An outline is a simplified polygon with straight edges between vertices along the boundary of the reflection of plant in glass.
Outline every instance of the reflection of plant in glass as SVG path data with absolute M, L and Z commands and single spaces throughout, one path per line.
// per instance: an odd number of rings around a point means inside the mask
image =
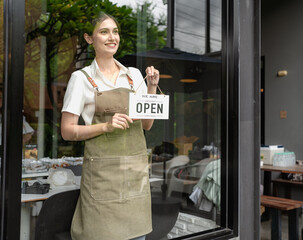
M 139 35 L 137 37 L 137 50 L 141 50 L 145 51 L 148 50 L 152 50 L 162 48 L 166 45 L 166 27 L 167 15 L 160 15 L 157 20 L 154 15 L 154 10 L 156 5 L 150 2 L 144 2 L 142 5 L 138 5 L 135 12 L 135 16 L 137 15 L 138 20 L 144 28 L 146 28 L 145 34 Z
M 92 31 L 92 20 L 96 18 L 101 10 L 116 17 L 121 27 L 121 38 L 120 47 L 115 57 L 119 58 L 127 54 L 136 52 L 137 46 L 137 13 L 141 11 L 139 7 L 134 13 L 132 8 L 125 6 L 119 7 L 107 0 L 102 1 L 98 0 L 71 0 L 67 1 L 61 0 L 48 0 L 46 12 L 42 12 L 37 20 L 37 5 L 36 0 L 32 0 L 34 8 L 27 4 L 28 14 L 27 21 L 32 25 L 26 24 L 27 35 L 26 42 L 29 43 L 42 36 L 46 37 L 46 72 L 48 92 L 52 105 L 54 104 L 53 94 L 51 90 L 51 84 L 59 79 L 63 73 L 65 83 L 69 76 L 74 69 L 77 62 L 85 63 L 93 59 L 94 55 L 89 46 L 83 38 L 83 33 Z M 165 20 L 163 15 L 156 23 L 152 13 L 153 7 L 151 3 L 145 3 L 146 15 L 147 36 L 139 36 L 140 38 L 144 37 L 148 39 L 147 49 L 152 49 L 165 46 L 166 31 L 158 28 L 165 25 Z M 65 55 L 69 52 L 73 54 L 73 61 L 70 60 L 70 56 Z M 60 64 L 66 67 L 58 72 Z
M 118 7 L 107 0 L 101 1 L 93 0 L 78 0 L 72 1 L 52 0 L 48 0 L 46 10 L 46 12 L 42 12 L 39 18 L 34 21 L 31 26 L 27 26 L 27 44 L 42 36 L 46 38 L 45 49 L 41 46 L 39 50 L 46 51 L 45 61 L 46 65 L 46 79 L 48 94 L 53 106 L 55 103 L 52 90 L 52 83 L 56 82 L 62 78 L 63 82 L 66 82 L 70 75 L 75 69 L 75 64 L 80 61 L 83 63 L 93 58 L 93 54 L 88 54 L 88 44 L 84 41 L 83 36 L 84 32 L 89 32 L 92 28 L 91 21 L 98 16 L 99 12 L 103 11 L 116 16 L 120 23 L 122 29 L 127 29 L 127 31 L 121 33 L 122 37 L 131 42 L 135 42 L 136 30 L 136 21 L 131 17 L 132 9 L 127 7 Z M 126 41 L 121 41 L 121 48 L 125 51 L 132 51 L 134 47 Z M 29 13 L 37 11 L 29 7 Z
M 121 27 L 121 38 L 120 47 L 115 57 L 119 58 L 127 54 L 131 54 L 137 52 L 137 22 L 141 20 L 136 18 L 140 9 L 134 10 L 130 7 L 124 6 L 119 7 L 108 0 L 49 0 L 45 1 L 37 0 L 30 0 L 26 2 L 26 18 L 25 29 L 26 35 L 25 58 L 25 92 L 24 107 L 25 113 L 30 114 L 40 109 L 39 102 L 44 101 L 45 123 L 50 126 L 51 131 L 45 131 L 45 137 L 50 139 L 55 138 L 53 141 L 57 141 L 56 137 L 61 135 L 59 133 L 59 118 L 66 84 L 71 74 L 76 68 L 80 68 L 90 63 L 94 56 L 93 50 L 89 46 L 83 38 L 83 34 L 92 30 L 91 22 L 102 11 L 112 15 L 117 19 Z M 166 30 L 161 26 L 166 24 L 163 18 L 156 21 L 152 16 L 152 4 L 146 4 L 147 16 L 144 23 L 147 29 L 147 36 L 144 37 L 148 39 L 147 49 L 153 49 L 165 46 L 165 40 Z M 45 98 L 39 100 L 39 93 L 45 84 L 46 93 Z M 50 133 L 57 128 L 58 134 Z M 47 148 L 51 148 L 49 143 Z

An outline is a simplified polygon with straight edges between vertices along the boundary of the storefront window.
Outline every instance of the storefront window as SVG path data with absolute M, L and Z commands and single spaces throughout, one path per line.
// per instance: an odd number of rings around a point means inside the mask
M 68 82 L 73 72 L 90 64 L 94 58 L 93 48 L 83 39 L 83 34 L 91 28 L 90 22 L 101 10 L 115 17 L 120 25 L 120 46 L 115 58 L 126 67 L 137 67 L 145 78 L 146 66 L 153 66 L 160 71 L 159 89 L 170 97 L 169 120 L 155 120 L 152 130 L 144 132 L 146 140 L 150 166 L 149 173 L 152 204 L 153 232 L 147 235 L 147 239 L 170 239 L 200 234 L 221 227 L 221 95 L 222 91 L 221 80 L 221 1 L 194 0 L 190 4 L 184 0 L 175 0 L 172 15 L 168 14 L 170 1 L 159 0 L 150 2 L 134 1 L 82 1 L 26 0 L 25 23 L 26 42 L 25 46 L 23 127 L 22 192 L 21 239 L 34 239 L 35 234 L 40 234 L 39 215 L 52 192 L 61 192 L 79 189 L 84 152 L 84 141 L 65 141 L 61 135 L 61 112 Z M 175 19 L 173 31 L 168 31 L 168 18 Z M 174 34 L 173 43 L 168 42 L 167 32 Z M 57 208 L 60 219 L 65 219 L 63 211 Z M 78 124 L 85 124 L 81 116 Z

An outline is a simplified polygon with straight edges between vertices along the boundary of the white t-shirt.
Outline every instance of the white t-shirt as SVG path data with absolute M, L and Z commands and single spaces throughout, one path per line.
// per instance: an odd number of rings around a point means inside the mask
M 87 78 L 80 70 L 73 72 L 67 86 L 67 89 L 64 98 L 62 112 L 68 112 L 74 114 L 78 116 L 82 115 L 82 117 L 86 125 L 90 125 L 92 121 L 95 111 L 95 103 L 94 96 L 95 90 Z M 131 88 L 129 84 L 127 74 L 133 81 L 133 85 L 134 89 L 137 93 L 146 94 L 147 92 L 147 87 L 140 71 L 136 68 L 127 68 L 120 63 L 116 59 L 115 62 L 120 67 L 120 72 L 117 78 L 116 85 L 115 85 L 102 74 L 95 59 L 90 66 L 85 67 L 83 69 L 94 81 L 97 85 L 99 91 L 106 91 L 111 90 L 117 88 Z

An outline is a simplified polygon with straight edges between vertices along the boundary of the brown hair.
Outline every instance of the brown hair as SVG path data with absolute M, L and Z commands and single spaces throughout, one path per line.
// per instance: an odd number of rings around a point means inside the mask
M 100 24 L 107 19 L 112 19 L 116 24 L 119 30 L 120 30 L 120 26 L 116 18 L 109 14 L 102 12 L 100 12 L 98 16 L 97 18 L 96 16 L 96 18 L 92 20 L 92 29 L 88 30 L 87 34 L 91 36 L 92 35 L 95 28 L 98 24 Z

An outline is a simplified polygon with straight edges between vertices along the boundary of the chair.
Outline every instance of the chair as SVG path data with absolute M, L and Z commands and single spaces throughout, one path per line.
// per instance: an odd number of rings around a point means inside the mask
M 189 162 L 189 157 L 185 155 L 181 155 L 174 157 L 166 162 L 166 167 L 165 172 L 168 173 L 172 168 L 180 166 L 185 165 Z M 153 163 L 152 166 L 152 176 L 159 177 L 163 177 L 163 173 L 164 169 L 163 170 L 164 163 L 162 162 L 158 162 L 160 163 Z
M 198 183 L 202 176 L 208 172 L 207 167 L 211 164 L 215 163 L 216 159 L 206 158 L 194 164 L 185 166 L 177 167 L 172 169 L 172 173 L 168 181 L 168 197 L 172 196 L 174 191 L 182 194 L 186 193 L 188 200 L 193 191 L 194 186 Z M 199 215 L 205 218 L 215 221 L 219 224 L 220 222 L 220 216 L 218 207 L 215 204 L 212 199 L 208 200 L 208 198 L 202 195 L 201 197 L 205 199 L 201 202 L 199 206 L 195 206 L 195 210 L 199 211 Z
M 151 184 L 152 189 L 154 190 L 158 189 L 159 190 L 160 188 L 164 195 L 166 195 L 167 184 L 166 182 L 168 178 L 169 180 L 172 170 L 173 169 L 186 165 L 189 161 L 189 157 L 185 155 L 179 155 L 167 161 L 166 162 L 164 167 L 164 162 L 154 163 L 152 165 L 152 177 L 163 179 L 163 181 L 158 181 Z
M 168 178 L 168 196 L 171 196 L 172 192 L 177 192 L 191 194 L 194 186 L 198 181 L 202 175 L 206 167 L 213 159 L 207 158 L 206 158 L 194 164 L 185 166 L 178 166 L 171 169 L 171 173 L 169 177 Z M 187 179 L 185 178 L 179 178 L 176 176 L 179 170 L 182 169 L 188 174 Z
M 77 190 L 73 190 L 59 193 L 52 196 L 47 199 L 44 203 L 37 219 L 35 231 L 35 240 L 71 240 L 70 231 L 71 224 L 73 216 L 76 206 L 80 191 L 78 188 Z

